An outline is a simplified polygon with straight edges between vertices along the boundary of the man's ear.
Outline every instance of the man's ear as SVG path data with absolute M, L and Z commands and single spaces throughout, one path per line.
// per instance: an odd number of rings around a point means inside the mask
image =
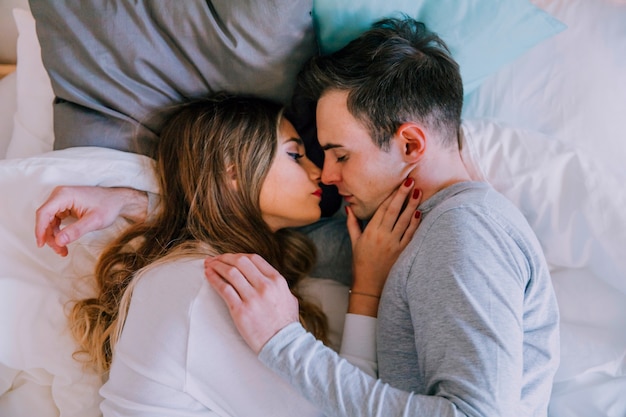
M 426 135 L 420 125 L 412 122 L 403 123 L 396 131 L 396 136 L 398 140 L 398 145 L 401 146 L 404 157 L 407 162 L 412 163 L 416 162 L 421 159 L 425 152 L 427 144 Z

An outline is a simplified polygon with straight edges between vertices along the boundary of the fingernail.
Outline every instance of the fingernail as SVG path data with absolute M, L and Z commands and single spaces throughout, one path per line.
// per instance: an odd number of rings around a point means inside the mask
M 404 186 L 409 187 L 413 184 L 413 179 L 410 177 L 409 177 L 405 180 L 404 185 Z
M 417 210 L 416 209 L 414 216 L 416 219 L 420 219 L 421 215 L 421 211 Z
M 413 199 L 418 199 L 421 193 L 421 190 L 417 189 L 414 189 L 412 195 Z

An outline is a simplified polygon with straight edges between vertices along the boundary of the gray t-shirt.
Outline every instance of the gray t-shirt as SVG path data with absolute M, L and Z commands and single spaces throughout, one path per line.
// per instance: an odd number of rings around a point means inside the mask
M 423 219 L 416 234 L 391 271 L 380 303 L 377 339 L 380 381 L 373 379 L 317 342 L 297 324 L 290 325 L 269 341 L 258 356 L 263 362 L 286 379 L 329 416 L 546 416 L 553 378 L 559 363 L 558 309 L 547 266 L 537 239 L 521 213 L 504 197 L 484 183 L 463 182 L 442 190 L 422 204 Z
M 526 220 L 513 204 L 486 184 L 466 181 L 446 188 L 425 202 L 422 207 L 423 219 L 415 236 L 392 268 L 380 302 L 377 337 L 379 377 L 394 387 L 422 394 L 443 396 L 468 415 L 493 416 L 499 415 L 532 416 L 546 415 L 552 383 L 559 359 L 558 309 L 548 270 L 541 247 Z

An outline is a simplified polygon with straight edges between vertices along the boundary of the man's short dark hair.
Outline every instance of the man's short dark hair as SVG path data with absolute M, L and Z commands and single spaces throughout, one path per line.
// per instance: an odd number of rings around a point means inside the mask
M 456 146 L 460 127 L 463 98 L 463 88 L 458 63 L 452 58 L 445 42 L 434 33 L 429 31 L 424 24 L 406 16 L 402 19 L 391 18 L 378 21 L 366 32 L 338 51 L 328 55 L 314 57 L 305 66 L 298 76 L 296 92 L 300 99 L 316 101 L 328 90 L 348 91 L 347 106 L 352 115 L 366 126 L 375 142 L 380 148 L 387 149 L 390 139 L 401 124 L 412 121 L 420 123 L 439 132 L 445 145 Z

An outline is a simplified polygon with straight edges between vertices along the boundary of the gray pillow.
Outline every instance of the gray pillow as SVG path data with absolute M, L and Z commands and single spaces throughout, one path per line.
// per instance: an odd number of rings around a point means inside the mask
M 36 21 L 44 65 L 50 76 L 56 97 L 54 108 L 55 149 L 79 146 L 101 146 L 152 156 L 161 126 L 168 108 L 180 102 L 220 90 L 258 95 L 288 104 L 298 70 L 317 50 L 311 15 L 312 0 L 274 0 L 254 1 L 212 0 L 142 0 L 134 1 L 70 0 L 66 1 L 30 0 L 30 6 Z
M 28 0 L 1 0 L 0 5 L 0 65 L 8 64 L 9 65 L 16 65 L 16 50 L 18 34 L 12 11 L 15 8 L 28 9 Z

